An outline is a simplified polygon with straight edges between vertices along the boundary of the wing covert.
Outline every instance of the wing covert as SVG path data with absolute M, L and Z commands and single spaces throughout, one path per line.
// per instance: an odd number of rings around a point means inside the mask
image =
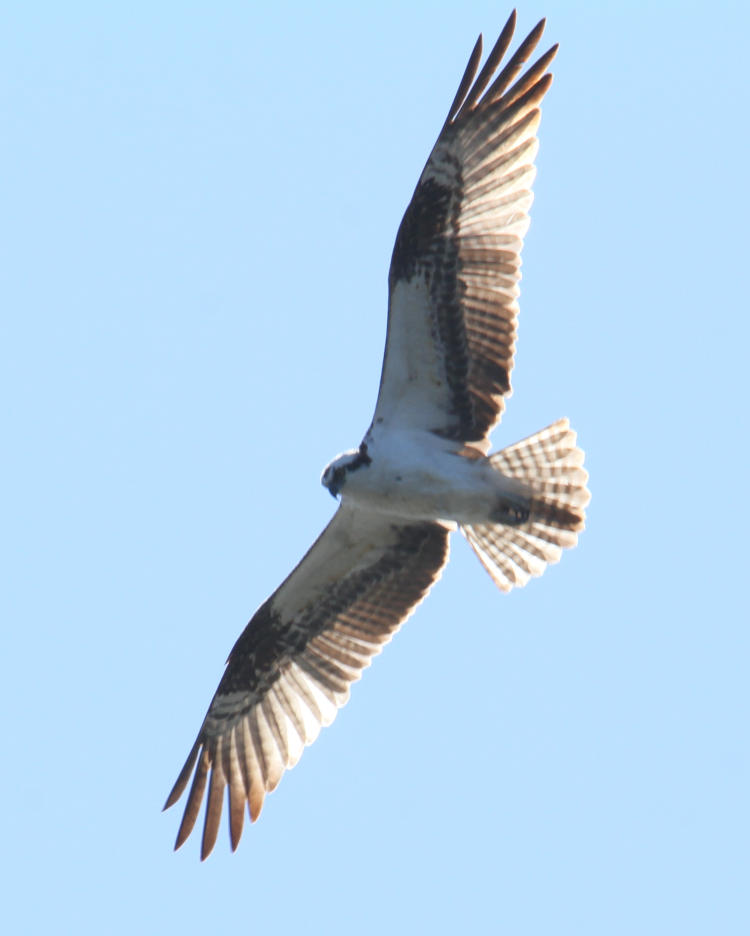
M 192 750 L 165 804 L 165 810 L 177 801 L 193 779 L 175 847 L 179 848 L 191 833 L 208 787 L 201 857 L 206 858 L 215 844 L 221 817 L 224 789 L 228 790 L 231 848 L 236 849 L 242 832 L 245 804 L 253 821 L 259 816 L 265 794 L 276 787 L 284 771 L 297 762 L 303 750 L 348 700 L 349 689 L 430 589 L 448 558 L 449 527 L 433 522 L 402 523 L 343 504 L 311 549 L 277 591 L 259 608 L 231 651 L 225 671 Z
M 516 25 L 513 13 L 477 77 L 482 36 L 475 47 L 447 119 L 420 178 L 397 234 L 389 276 L 389 312 L 385 354 L 374 423 L 426 430 L 487 450 L 489 433 L 502 414 L 505 396 L 509 395 L 515 343 L 522 243 L 528 227 L 541 101 L 552 80 L 546 70 L 558 47 L 554 46 L 520 77 L 515 80 L 540 39 L 545 21 L 539 23 L 495 77 Z

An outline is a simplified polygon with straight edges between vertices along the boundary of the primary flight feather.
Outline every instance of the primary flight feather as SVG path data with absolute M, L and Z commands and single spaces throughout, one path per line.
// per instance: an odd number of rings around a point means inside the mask
M 543 33 L 544 21 L 538 24 L 501 69 L 516 26 L 513 12 L 478 75 L 483 41 L 477 41 L 451 108 L 399 228 L 390 267 L 387 339 L 379 393 L 373 420 L 359 447 L 338 457 L 324 471 L 321 482 L 341 501 L 337 513 L 297 567 L 255 614 L 230 653 L 226 669 L 189 756 L 164 807 L 174 805 L 192 780 L 175 848 L 189 837 L 206 796 L 201 858 L 207 857 L 215 843 L 227 790 L 231 846 L 238 847 L 246 806 L 253 821 L 259 815 L 265 796 L 348 699 L 350 686 L 426 595 L 447 562 L 450 532 L 459 528 L 499 588 L 505 591 L 538 575 L 578 539 L 589 497 L 582 453 L 565 419 L 489 457 L 489 433 L 499 420 L 509 392 L 515 345 L 520 254 L 528 222 L 541 101 L 552 80 L 547 68 L 557 49 L 555 45 L 520 75 Z

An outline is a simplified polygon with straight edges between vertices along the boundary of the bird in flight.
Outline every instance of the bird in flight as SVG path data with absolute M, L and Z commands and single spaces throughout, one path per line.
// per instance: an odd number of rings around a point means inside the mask
M 508 395 L 514 357 L 522 241 L 528 227 L 541 101 L 552 82 L 548 67 L 558 48 L 554 46 L 523 71 L 544 30 L 542 19 L 503 66 L 515 27 L 514 11 L 481 69 L 482 37 L 478 39 L 446 119 L 398 230 L 390 267 L 387 336 L 379 393 L 373 419 L 359 447 L 336 458 L 323 472 L 322 483 L 340 503 L 332 520 L 290 575 L 259 608 L 236 643 L 193 747 L 164 807 L 175 805 L 193 778 L 175 847 L 181 846 L 194 828 L 207 788 L 201 859 L 214 849 L 226 789 L 231 847 L 235 850 L 241 837 L 246 806 L 254 822 L 266 796 L 347 700 L 351 686 L 435 584 L 447 560 L 450 533 L 459 528 L 501 591 L 525 584 L 576 543 L 589 497 L 582 453 L 566 419 L 489 456 L 489 434 L 500 419 Z

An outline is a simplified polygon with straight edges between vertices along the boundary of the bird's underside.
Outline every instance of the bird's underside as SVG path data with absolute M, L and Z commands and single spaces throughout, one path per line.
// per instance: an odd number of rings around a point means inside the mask
M 577 540 L 589 496 L 581 451 L 566 419 L 488 457 L 489 438 L 509 394 L 515 344 L 520 253 L 528 222 L 541 100 L 552 81 L 547 68 L 556 51 L 556 45 L 520 74 L 544 30 L 542 20 L 503 66 L 516 23 L 513 13 L 480 71 L 481 39 L 477 42 L 448 115 L 399 228 L 390 268 L 388 327 L 380 388 L 373 421 L 359 448 L 334 460 L 323 473 L 323 485 L 342 500 L 335 516 L 296 568 L 256 613 L 234 646 L 194 746 L 164 808 L 174 805 L 192 781 L 176 847 L 190 835 L 207 791 L 201 858 L 208 856 L 216 841 L 226 789 L 231 846 L 238 847 L 246 807 L 255 821 L 266 796 L 348 698 L 350 686 L 426 595 L 447 561 L 449 533 L 458 527 L 500 589 L 506 591 L 540 574 Z

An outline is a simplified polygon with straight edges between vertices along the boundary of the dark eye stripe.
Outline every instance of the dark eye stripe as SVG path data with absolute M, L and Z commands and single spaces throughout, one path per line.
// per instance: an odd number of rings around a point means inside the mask
M 347 465 L 347 470 L 351 471 L 355 470 L 363 465 L 367 465 L 371 464 L 372 460 L 368 453 L 368 451 L 366 443 L 362 442 L 359 448 L 357 456 Z

